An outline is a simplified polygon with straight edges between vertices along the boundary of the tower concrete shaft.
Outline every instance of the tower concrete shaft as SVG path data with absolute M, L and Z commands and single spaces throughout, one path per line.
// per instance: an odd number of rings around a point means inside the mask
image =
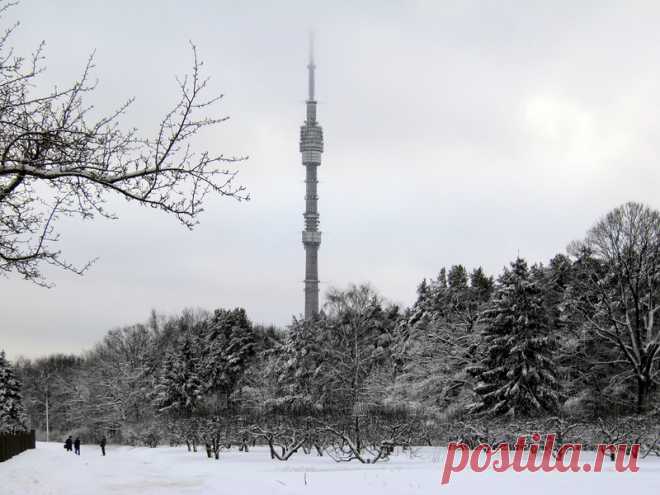
M 312 318 L 318 314 L 319 306 L 318 252 L 321 242 L 321 233 L 318 229 L 319 222 L 317 186 L 317 170 L 321 163 L 321 155 L 323 151 L 323 130 L 316 120 L 316 107 L 317 103 L 314 96 L 315 86 L 314 72 L 316 67 L 314 63 L 313 50 L 313 45 L 310 39 L 310 58 L 308 66 L 308 97 L 306 103 L 306 119 L 304 124 L 301 128 L 300 141 L 300 151 L 302 155 L 302 163 L 306 170 L 306 188 L 304 220 L 304 228 L 302 235 L 306 261 L 305 268 L 305 307 L 304 314 L 306 319 Z

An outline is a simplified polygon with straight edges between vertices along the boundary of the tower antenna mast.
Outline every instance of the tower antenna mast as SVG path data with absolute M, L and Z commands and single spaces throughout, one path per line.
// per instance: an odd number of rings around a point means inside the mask
M 314 61 L 314 35 L 313 31 L 310 31 L 309 36 L 309 53 L 308 74 L 308 100 L 312 102 L 315 98 L 314 91 L 315 93 L 315 69 L 316 67 Z

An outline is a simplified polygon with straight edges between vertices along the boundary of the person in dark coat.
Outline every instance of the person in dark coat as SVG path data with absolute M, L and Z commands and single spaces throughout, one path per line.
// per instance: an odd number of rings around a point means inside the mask
M 100 446 L 102 451 L 102 455 L 104 456 L 106 455 L 105 450 L 106 445 L 107 441 L 105 436 L 103 436 L 99 443 Z
M 71 452 L 72 451 L 72 447 L 73 441 L 71 436 L 69 436 L 65 442 L 64 445 L 65 450 L 69 452 Z
M 80 448 L 81 442 L 79 438 L 80 437 L 77 437 L 74 442 L 74 446 L 75 452 L 76 455 L 80 455 Z

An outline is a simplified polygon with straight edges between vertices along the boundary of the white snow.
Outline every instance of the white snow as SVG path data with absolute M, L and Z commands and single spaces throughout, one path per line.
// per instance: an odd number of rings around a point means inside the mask
M 65 452 L 59 443 L 37 443 L 37 449 L 25 452 L 0 465 L 0 495 L 84 494 L 105 495 L 232 494 L 311 494 L 315 495 L 388 494 L 501 494 L 569 495 L 573 493 L 602 495 L 628 493 L 660 493 L 660 459 L 650 457 L 639 461 L 640 472 L 616 473 L 609 464 L 599 473 L 498 473 L 491 471 L 476 473 L 469 471 L 454 474 L 448 485 L 440 485 L 445 449 L 435 448 L 418 448 L 415 457 L 403 452 L 393 456 L 389 462 L 367 465 L 352 463 L 336 463 L 329 458 L 312 455 L 296 454 L 287 462 L 272 461 L 266 448 L 255 447 L 247 454 L 233 449 L 222 453 L 219 461 L 207 459 L 205 453 L 188 453 L 185 447 L 136 448 L 109 446 L 107 457 L 101 457 L 99 447 L 83 445 L 81 457 Z

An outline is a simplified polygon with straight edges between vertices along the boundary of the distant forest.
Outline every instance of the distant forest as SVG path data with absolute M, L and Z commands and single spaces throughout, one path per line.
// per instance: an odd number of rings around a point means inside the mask
M 43 439 L 48 424 L 51 440 L 73 433 L 91 441 L 104 435 L 118 443 L 154 445 L 165 442 L 207 446 L 209 455 L 227 443 L 246 445 L 256 437 L 269 444 L 277 459 L 306 445 L 322 450 L 339 437 L 329 455 L 361 455 L 360 443 L 431 444 L 451 438 L 483 440 L 534 424 L 539 429 L 609 440 L 650 433 L 660 414 L 659 385 L 660 366 L 660 213 L 642 204 L 627 203 L 598 220 L 582 239 L 541 265 L 517 257 L 496 278 L 477 267 L 454 265 L 419 283 L 415 304 L 405 309 L 390 303 L 368 284 L 328 290 L 321 314 L 314 320 L 295 319 L 285 328 L 257 326 L 249 320 L 249 309 L 188 310 L 174 317 L 153 312 L 146 322 L 112 330 L 90 351 L 82 355 L 53 355 L 34 360 L 0 361 L 0 389 L 17 404 L 0 415 L 0 424 L 36 428 Z M 14 395 L 7 384 L 9 375 L 15 378 Z

